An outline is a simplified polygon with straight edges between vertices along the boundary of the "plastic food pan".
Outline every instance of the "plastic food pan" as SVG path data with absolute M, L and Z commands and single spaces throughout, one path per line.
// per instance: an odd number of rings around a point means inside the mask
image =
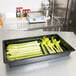
M 3 59 L 4 63 L 8 64 L 10 67 L 21 65 L 25 64 L 29 64 L 39 62 L 53 59 L 61 57 L 67 56 L 73 51 L 75 51 L 75 49 L 71 46 L 63 39 L 58 35 L 57 34 L 53 34 L 51 35 L 45 35 L 33 37 L 24 38 L 14 39 L 7 40 L 3 40 Z M 18 44 L 16 43 L 20 44 L 18 43 L 23 43 L 37 40 L 38 42 L 41 38 L 45 37 L 43 36 L 49 37 L 47 38 L 51 39 L 51 37 L 57 38 L 56 39 L 61 41 L 60 46 L 61 44 L 61 48 L 65 51 L 58 53 L 52 54 L 48 53 L 46 56 L 43 51 L 44 50 L 41 50 L 43 54 L 44 55 L 33 57 L 27 58 L 18 60 L 10 61 L 7 60 L 6 55 L 6 47 L 10 44 Z

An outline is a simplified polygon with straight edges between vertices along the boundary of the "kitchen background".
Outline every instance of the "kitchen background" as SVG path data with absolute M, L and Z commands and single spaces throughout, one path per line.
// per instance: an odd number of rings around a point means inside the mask
M 5 0 L 7 1 L 3 0 L 0 0 L 0 12 L 2 12 L 6 14 L 7 18 L 10 17 L 16 17 L 15 14 L 16 16 L 15 12 L 16 14 L 16 7 L 20 7 L 29 8 L 32 10 L 30 11 L 40 11 L 41 9 L 41 5 L 43 0 Z M 65 8 L 66 8 L 67 2 L 67 0 L 54 0 L 57 1 L 57 5 L 58 3 L 60 7 Z M 51 1 L 52 0 L 50 0 L 50 1 Z
M 11 23 L 16 23 L 16 19 L 15 21 L 16 15 L 16 7 L 22 7 L 26 9 L 31 9 L 31 11 L 35 12 L 42 11 L 43 10 L 42 5 L 43 0 L 5 0 L 7 1 L 3 0 L 0 0 L 0 13 L 2 13 L 3 14 L 5 18 L 4 22 L 4 26 L 7 30 L 9 27 L 9 29 L 13 28 L 14 30 L 16 27 L 16 25 Z M 53 11 L 53 15 L 57 17 L 60 21 L 63 27 L 62 26 L 62 31 L 71 31 L 75 31 L 75 27 L 76 27 L 74 23 L 73 25 L 75 26 L 72 26 L 73 20 L 72 22 L 73 19 L 76 20 L 74 19 L 76 17 L 73 16 L 74 14 L 75 9 L 74 11 L 75 7 L 76 6 L 74 6 L 76 1 L 74 0 L 46 0 L 49 1 L 49 6 L 50 4 L 48 11 L 49 9 L 49 14 L 50 16 L 53 8 L 54 10 Z M 54 8 L 53 6 L 54 4 Z M 72 20 L 71 18 L 72 18 L 73 18 Z M 73 29 L 74 27 L 74 30 Z

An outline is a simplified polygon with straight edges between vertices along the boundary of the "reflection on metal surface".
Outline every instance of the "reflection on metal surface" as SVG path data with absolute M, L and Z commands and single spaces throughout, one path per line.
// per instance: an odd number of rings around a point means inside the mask
M 67 23 L 69 16 L 71 5 L 71 1 L 73 0 L 49 0 L 50 2 L 49 14 L 51 15 L 53 10 L 54 17 L 55 15 L 59 20 L 60 18 L 61 23 L 64 24 L 65 24 L 66 21 Z
M 53 5 L 52 3 L 54 2 L 54 15 L 62 17 L 65 17 L 65 15 L 67 7 L 67 1 L 69 0 L 50 0 L 50 6 L 52 9 Z

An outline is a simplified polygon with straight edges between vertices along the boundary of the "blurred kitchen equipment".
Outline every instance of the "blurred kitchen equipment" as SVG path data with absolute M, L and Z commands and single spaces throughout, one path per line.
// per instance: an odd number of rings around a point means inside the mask
M 29 20 L 31 9 L 26 9 L 26 19 Z
M 16 11 L 16 17 L 20 17 L 20 10 L 17 6 Z
M 6 18 L 5 14 L 1 12 L 0 15 L 0 28 L 2 29 L 4 26 L 5 22 L 5 18 Z
M 49 14 L 51 17 L 51 24 L 52 26 L 54 22 L 52 21 L 55 20 L 62 26 L 66 28 L 63 28 L 63 30 L 67 29 L 67 25 L 69 28 L 68 23 L 70 12 L 72 10 L 71 5 L 73 7 L 75 5 L 73 5 L 75 1 L 76 0 L 49 0 L 50 5 L 49 3 L 50 7 L 49 8 Z
M 49 10 L 48 10 L 50 6 L 49 5 L 49 0 L 43 0 L 42 3 L 43 12 L 47 19 L 49 16 L 48 12 L 49 14 Z
M 17 7 L 16 10 L 16 17 L 19 18 L 17 17 L 23 18 L 23 7 Z
M 25 28 L 23 27 L 28 25 L 25 25 L 27 22 L 26 18 L 6 18 L 5 21 L 4 25 L 3 23 L 3 28 L 7 30 L 19 30 L 26 29 L 26 26 Z
M 29 22 L 29 23 L 33 24 L 31 23 L 45 23 L 46 21 L 46 20 L 45 16 L 42 16 L 32 17 L 30 15 Z
M 3 25 L 2 16 L 0 13 L 0 26 L 2 26 Z
M 74 1 L 74 0 L 42 0 L 42 8 L 41 11 L 31 11 L 31 13 L 30 14 L 34 14 L 34 16 L 31 17 L 38 17 L 38 14 L 40 12 L 41 15 L 39 15 L 39 18 L 40 16 L 45 16 L 47 20 L 46 24 L 47 23 L 47 26 L 46 26 L 45 31 L 47 27 L 51 27 L 52 26 L 52 27 L 56 27 L 56 25 L 62 27 L 62 26 L 64 27 L 65 26 L 69 25 L 67 24 L 68 23 L 69 15 L 70 14 L 71 6 L 72 6 L 72 1 Z M 36 26 L 35 25 L 29 24 L 28 23 L 27 24 L 25 23 L 25 25 L 29 26 L 30 29 L 32 27 L 32 30 L 34 27 L 38 27 L 36 29 L 40 29 L 40 28 L 43 28 L 44 29 L 45 25 L 43 26 L 43 24 L 42 24 L 40 26 L 39 25 L 36 25 Z M 20 23 L 20 21 L 23 21 L 20 19 L 17 20 L 17 23 Z M 51 31 L 50 28 L 47 29 Z M 41 13 L 42 12 L 44 13 L 44 15 Z M 37 13 L 36 16 L 35 16 L 35 13 Z M 52 31 L 56 31 L 56 30 L 52 30 Z M 49 16 L 50 16 L 50 19 L 49 19 Z M 21 24 L 19 24 L 20 26 Z M 22 18 L 22 15 L 21 18 Z M 50 23 L 52 23 L 50 24 Z M 33 7 L 34 8 L 34 7 Z M 49 21 L 48 21 L 49 20 Z M 23 24 L 22 24 L 23 25 Z M 68 26 L 69 27 L 69 26 Z
M 68 28 L 66 30 L 75 32 L 76 34 L 76 0 L 72 0 L 71 3 L 70 9 L 69 18 L 68 17 L 66 24 L 67 22 L 67 26 L 64 28 Z

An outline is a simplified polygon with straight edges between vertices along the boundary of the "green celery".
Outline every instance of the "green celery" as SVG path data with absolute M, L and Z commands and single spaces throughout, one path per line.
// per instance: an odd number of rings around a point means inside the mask
M 50 53 L 53 53 L 53 51 L 48 47 L 46 43 L 48 39 L 47 40 L 45 39 L 41 39 L 42 41 L 42 43 L 47 49 Z
M 37 41 L 33 41 L 31 42 L 22 43 L 16 44 L 10 44 L 7 46 L 7 50 L 8 49 L 12 48 L 10 49 L 14 48 L 18 48 L 22 46 L 23 47 L 25 45 L 35 44 L 34 45 L 39 43 Z
M 53 52 L 53 53 L 57 53 L 56 52 L 54 49 L 54 44 L 50 42 L 52 41 L 48 41 L 47 44 L 51 49 Z
M 52 37 L 52 41 L 58 50 L 57 52 L 63 52 L 63 50 L 59 44 L 60 42 L 60 40 L 58 41 Z
M 19 49 L 9 49 L 8 52 L 12 53 L 15 52 L 13 53 L 20 52 L 25 52 L 30 51 L 28 52 L 35 50 L 40 50 L 41 49 L 38 45 L 38 47 L 27 48 L 21 49 L 23 48 Z
M 7 55 L 11 54 L 9 55 L 15 55 L 20 54 L 21 55 L 26 54 L 30 54 L 34 53 L 41 52 L 41 50 L 34 50 L 30 52 L 29 51 L 27 52 L 21 52 L 13 53 L 15 52 L 12 53 L 8 53 L 7 51 Z
M 41 52 L 40 53 L 28 55 L 24 54 L 25 55 L 19 55 L 11 56 L 7 56 L 7 59 L 10 61 L 20 59 L 32 57 L 43 55 Z
M 42 48 L 45 55 L 49 54 L 47 53 L 45 48 L 43 44 L 42 43 L 41 41 L 40 43 Z

